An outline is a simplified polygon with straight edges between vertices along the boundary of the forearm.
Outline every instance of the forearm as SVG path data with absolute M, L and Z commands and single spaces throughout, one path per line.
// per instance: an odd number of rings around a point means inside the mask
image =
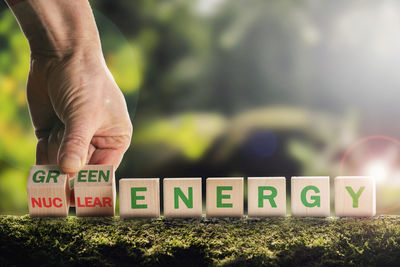
M 92 12 L 88 0 L 27 0 L 23 1 L 17 0 L 6 0 L 18 21 L 29 43 L 31 49 L 32 55 L 61 58 L 67 56 L 80 50 L 84 50 L 94 52 L 101 52 L 99 36 Z

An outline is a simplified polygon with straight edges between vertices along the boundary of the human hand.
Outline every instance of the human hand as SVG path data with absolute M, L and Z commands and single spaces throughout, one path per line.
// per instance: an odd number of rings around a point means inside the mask
M 100 49 L 96 47 L 88 47 L 71 53 L 64 57 L 53 57 L 41 54 L 37 55 L 32 54 L 30 71 L 27 86 L 27 94 L 29 107 L 36 135 L 38 139 L 36 157 L 37 164 L 58 164 L 63 171 L 70 174 L 78 172 L 84 164 L 111 164 L 117 168 L 131 141 L 132 127 L 124 98 L 107 67 Z

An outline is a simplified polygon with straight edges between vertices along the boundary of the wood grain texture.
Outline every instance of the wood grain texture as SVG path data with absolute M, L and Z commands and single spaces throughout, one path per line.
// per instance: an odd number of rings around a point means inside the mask
M 164 210 L 164 217 L 169 218 L 183 218 L 187 217 L 198 218 L 202 217 L 202 178 L 165 178 L 163 182 Z
M 334 184 L 335 188 L 335 216 L 342 217 L 366 217 L 375 216 L 376 212 L 376 189 L 375 180 L 373 177 L 361 176 L 340 176 L 335 178 Z
M 160 216 L 160 199 L 159 178 L 140 178 L 128 179 L 124 178 L 119 181 L 119 202 L 120 218 L 132 218 L 136 217 L 149 218 L 156 218 Z
M 58 166 L 52 165 L 36 165 L 31 167 L 27 185 L 28 203 L 30 216 L 35 217 L 64 217 L 68 216 L 70 191 L 67 175 L 62 173 Z
M 285 177 L 249 177 L 247 180 L 247 184 L 248 192 L 247 196 L 248 200 L 248 217 L 263 217 L 286 216 L 286 181 Z
M 206 217 L 242 217 L 243 215 L 244 197 L 243 192 L 243 188 L 244 178 L 208 178 L 206 182 Z
M 86 165 L 83 169 L 76 174 L 74 178 L 74 188 L 75 200 L 76 216 L 80 217 L 91 216 L 89 217 L 108 216 L 114 216 L 115 212 L 115 205 L 116 195 L 114 171 L 112 165 Z
M 292 216 L 317 217 L 330 217 L 330 190 L 329 177 L 326 176 L 316 177 L 291 177 L 291 204 Z

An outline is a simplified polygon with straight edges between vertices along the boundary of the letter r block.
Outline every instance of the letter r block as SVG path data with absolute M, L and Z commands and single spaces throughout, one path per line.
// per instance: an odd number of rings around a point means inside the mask
M 74 176 L 74 188 L 76 217 L 90 216 L 92 217 L 105 216 L 114 216 L 115 212 L 115 206 L 116 194 L 114 172 L 112 165 L 87 165 Z
M 292 216 L 313 217 L 330 217 L 330 188 L 329 177 L 291 177 L 291 204 Z
M 62 173 L 61 172 L 58 166 L 52 165 L 36 165 L 31 167 L 27 185 L 28 203 L 30 216 L 35 217 L 64 217 L 68 216 L 70 198 L 70 189 L 67 175 Z
M 243 217 L 243 204 L 244 200 L 243 189 L 243 178 L 208 178 L 206 182 L 206 217 Z
M 160 193 L 159 188 L 159 178 L 137 178 L 133 179 L 121 179 L 119 182 L 119 202 L 120 218 L 132 218 L 136 217 L 147 218 L 155 218 L 160 216 L 160 202 L 159 197 Z
M 366 217 L 375 216 L 376 212 L 376 191 L 375 180 L 373 177 L 361 176 L 340 176 L 335 178 L 335 216 L 342 217 Z
M 164 217 L 169 218 L 174 218 L 193 217 L 202 218 L 202 178 L 165 178 L 163 182 L 164 202 Z
M 281 216 L 286 216 L 286 181 L 285 177 L 248 177 L 248 217 L 258 217 Z

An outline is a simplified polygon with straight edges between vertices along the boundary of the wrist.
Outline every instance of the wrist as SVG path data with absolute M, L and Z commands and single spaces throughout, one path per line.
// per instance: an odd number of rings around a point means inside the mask
M 81 51 L 85 49 L 89 46 L 93 49 L 101 51 L 100 41 L 97 29 L 90 6 L 87 0 L 73 0 L 75 1 L 65 0 L 51 1 L 45 0 L 27 0 L 14 5 L 10 5 L 10 7 L 17 18 L 22 29 L 29 43 L 31 49 L 32 55 L 37 55 L 43 57 L 48 57 L 63 58 L 72 54 L 76 51 Z

